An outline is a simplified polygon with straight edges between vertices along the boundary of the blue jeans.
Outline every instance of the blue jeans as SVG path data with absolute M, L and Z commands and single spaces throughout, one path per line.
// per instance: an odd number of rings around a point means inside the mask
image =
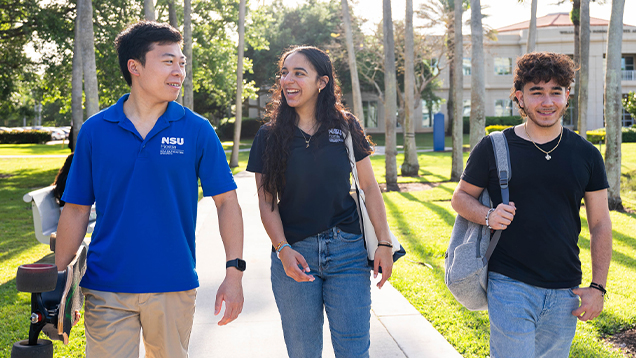
M 538 357 L 553 358 L 568 357 L 571 344 L 575 334 L 577 318 L 570 313 L 579 307 L 579 297 L 573 293 L 571 289 L 547 289 L 529 285 L 495 272 L 489 272 L 487 296 L 490 322 L 490 346 L 491 358 L 533 358 Z
M 369 357 L 370 337 L 370 310 L 371 306 L 370 271 L 367 265 L 367 254 L 364 245 L 362 235 L 346 233 L 335 227 L 293 244 L 292 248 L 302 254 L 311 269 L 310 275 L 315 277 L 314 282 L 298 282 L 287 276 L 280 260 L 272 253 L 271 277 L 274 296 L 281 316 L 283 331 L 288 353 L 290 358 L 318 358 L 322 357 L 323 338 L 324 308 L 328 317 L 335 357 Z

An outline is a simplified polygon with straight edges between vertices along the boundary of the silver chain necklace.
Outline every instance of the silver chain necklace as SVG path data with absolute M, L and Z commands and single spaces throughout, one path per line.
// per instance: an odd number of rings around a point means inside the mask
M 550 150 L 551 151 L 546 151 L 542 149 L 536 144 L 527 131 L 527 123 L 528 122 L 524 123 L 524 129 L 526 134 L 530 140 L 531 140 L 535 147 L 547 155 L 545 157 L 546 160 L 550 160 L 551 158 L 552 157 L 548 154 L 554 151 L 559 145 L 562 138 L 563 131 L 563 127 L 561 127 L 561 132 L 559 138 L 559 140 L 555 147 Z

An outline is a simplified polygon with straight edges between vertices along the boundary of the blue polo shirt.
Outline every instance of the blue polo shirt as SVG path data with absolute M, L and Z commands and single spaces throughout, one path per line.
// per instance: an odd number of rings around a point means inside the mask
M 94 115 L 84 123 L 78 137 L 74 158 L 69 174 L 63 200 L 69 203 L 84 205 L 96 205 L 97 220 L 87 258 L 87 269 L 81 283 L 82 287 L 101 291 L 138 293 L 183 291 L 198 287 L 198 278 L 195 268 L 195 229 L 197 210 L 199 178 L 205 196 L 212 196 L 236 189 L 236 185 L 228 165 L 224 151 L 216 133 L 207 120 L 175 102 L 171 102 L 144 140 L 123 112 L 123 105 L 129 95 L 123 95 L 116 104 Z

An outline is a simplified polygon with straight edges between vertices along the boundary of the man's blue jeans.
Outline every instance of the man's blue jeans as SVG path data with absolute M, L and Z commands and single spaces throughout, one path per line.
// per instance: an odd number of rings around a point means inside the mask
M 575 334 L 577 318 L 570 313 L 579 307 L 579 297 L 573 293 L 571 289 L 547 289 L 529 285 L 495 272 L 489 272 L 488 287 L 488 309 L 490 321 L 490 344 L 491 358 L 568 358 L 570 347 Z
M 324 316 L 323 307 L 327 314 L 335 356 L 358 358 L 369 357 L 370 337 L 370 309 L 371 305 L 370 280 L 370 270 L 367 263 L 367 254 L 364 245 L 362 235 L 345 233 L 335 227 L 315 236 L 309 237 L 292 245 L 293 249 L 303 255 L 311 270 L 309 274 L 315 277 L 314 282 L 298 282 L 287 276 L 279 259 L 272 252 L 271 278 L 274 295 L 281 316 L 283 331 L 288 353 L 290 358 L 322 358 Z

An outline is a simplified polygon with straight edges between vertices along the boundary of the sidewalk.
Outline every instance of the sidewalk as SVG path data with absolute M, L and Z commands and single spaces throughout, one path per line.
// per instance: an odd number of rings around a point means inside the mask
M 234 176 L 238 186 L 238 194 L 243 213 L 245 233 L 244 257 L 247 262 L 247 268 L 243 280 L 245 302 L 243 311 L 237 320 L 224 327 L 217 326 L 220 316 L 214 316 L 214 304 L 216 292 L 225 274 L 225 256 L 218 230 L 218 221 L 214 202 L 209 196 L 200 201 L 198 208 L 197 233 L 197 268 L 201 286 L 198 291 L 196 312 L 190 342 L 190 357 L 240 358 L 244 357 L 275 358 L 287 357 L 280 320 L 271 289 L 269 268 L 271 244 L 261 223 L 253 173 L 242 172 Z M 461 357 L 454 349 L 406 299 L 387 282 L 381 291 L 373 284 L 372 295 L 371 338 L 370 356 L 374 358 L 405 357 L 432 358 Z M 323 357 L 334 357 L 327 322 L 325 318 Z

